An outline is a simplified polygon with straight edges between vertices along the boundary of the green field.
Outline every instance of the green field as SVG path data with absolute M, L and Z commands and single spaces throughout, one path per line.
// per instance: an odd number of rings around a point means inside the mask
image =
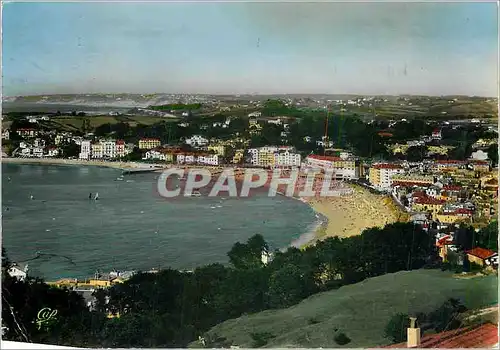
M 432 312 L 450 297 L 460 299 L 470 309 L 494 305 L 498 302 L 498 276 L 477 277 L 468 279 L 455 278 L 451 273 L 438 270 L 415 270 L 395 273 L 369 279 L 359 283 L 342 287 L 337 290 L 317 294 L 288 309 L 266 311 L 230 320 L 216 326 L 206 333 L 206 337 L 224 337 L 235 345 L 242 347 L 254 347 L 253 333 L 270 333 L 272 337 L 265 347 L 341 347 L 335 343 L 334 336 L 343 331 L 352 341 L 343 347 L 371 347 L 389 344 L 389 340 L 384 337 L 384 328 L 391 317 L 397 313 Z M 191 347 L 199 347 L 199 343 L 192 343 Z
M 126 123 L 133 127 L 139 124 L 149 125 L 165 121 L 175 121 L 178 119 L 170 118 L 170 119 L 152 116 L 90 116 L 86 117 L 70 116 L 63 116 L 59 117 L 53 117 L 48 124 L 52 125 L 56 128 L 61 130 L 70 131 L 81 130 L 85 119 L 88 119 L 92 128 L 95 128 L 101 125 L 109 123 L 110 124 L 116 124 L 121 122 Z

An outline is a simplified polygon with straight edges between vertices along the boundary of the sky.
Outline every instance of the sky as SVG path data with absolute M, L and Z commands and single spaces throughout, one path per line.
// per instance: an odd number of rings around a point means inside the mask
M 3 4 L 3 96 L 73 93 L 173 93 L 238 94 L 310 93 L 379 95 L 384 94 L 463 95 L 498 96 L 498 11 L 496 3 L 360 3 L 164 2 L 49 3 L 41 2 Z

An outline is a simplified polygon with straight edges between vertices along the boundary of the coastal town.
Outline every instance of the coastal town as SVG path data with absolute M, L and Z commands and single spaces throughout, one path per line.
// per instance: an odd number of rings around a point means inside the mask
M 2 171 L 2 277 L 1 348 L 78 349 L 168 348 L 175 349 L 489 348 L 498 349 L 499 144 L 498 47 L 498 4 L 494 2 L 367 2 L 360 6 L 351 2 L 160 2 L 67 3 L 7 1 L 2 8 L 2 90 L 0 139 Z
M 389 201 L 382 206 L 391 207 L 391 211 L 374 210 L 377 200 L 367 200 L 369 193 L 349 203 L 348 195 L 345 199 L 309 198 L 303 199 L 325 217 L 335 221 L 335 225 L 324 223 L 322 233 L 327 236 L 340 235 L 347 237 L 372 226 L 382 226 L 390 222 L 405 221 L 413 222 L 432 232 L 445 260 L 448 253 L 455 254 L 454 238 L 461 225 L 471 225 L 478 231 L 497 217 L 498 197 L 497 157 L 490 159 L 497 146 L 497 131 L 487 122 L 479 118 L 454 121 L 445 119 L 426 121 L 423 128 L 431 132 L 412 138 L 394 140 L 394 134 L 416 122 L 403 118 L 385 121 L 369 120 L 366 125 L 381 125 L 375 131 L 389 159 L 360 156 L 354 147 L 339 147 L 342 142 L 340 135 L 328 136 L 328 124 L 341 120 L 342 116 L 331 116 L 329 106 L 323 107 L 323 117 L 317 117 L 324 125 L 318 134 L 298 137 L 293 134 L 300 121 L 290 116 L 265 115 L 260 111 L 254 111 L 242 117 L 228 116 L 211 123 L 209 118 L 193 119 L 190 104 L 177 104 L 174 111 L 183 119 L 175 123 L 175 128 L 182 130 L 193 124 L 199 132 L 182 137 L 175 143 L 165 143 L 165 137 L 141 137 L 132 142 L 112 137 L 114 131 L 104 137 L 93 132 L 81 133 L 62 132 L 45 127 L 54 115 L 25 116 L 20 128 L 3 129 L 2 142 L 10 145 L 10 153 L 5 161 L 34 162 L 68 162 L 76 164 L 90 164 L 147 169 L 153 165 L 157 171 L 171 167 L 203 167 L 217 172 L 226 167 L 237 169 L 251 168 L 280 169 L 284 174 L 294 169 L 305 175 L 311 170 L 332 171 L 337 182 L 356 188 L 358 192 L 350 192 L 354 198 L 364 191 L 383 196 Z M 467 154 L 461 154 L 459 159 L 453 159 L 453 150 L 462 145 L 451 145 L 445 135 L 470 130 L 481 136 L 471 140 Z M 485 266 L 498 267 L 498 257 L 496 252 L 484 246 L 465 252 Z M 265 144 L 267 130 L 273 130 L 278 138 L 276 144 Z M 365 221 L 351 219 L 352 211 L 357 206 L 365 215 Z M 351 203 L 341 218 L 330 208 L 344 206 Z M 276 100 L 267 104 L 281 104 L 286 112 L 291 102 Z M 209 137 L 215 132 L 222 132 L 222 137 Z M 344 101 L 346 106 L 352 105 L 352 100 Z

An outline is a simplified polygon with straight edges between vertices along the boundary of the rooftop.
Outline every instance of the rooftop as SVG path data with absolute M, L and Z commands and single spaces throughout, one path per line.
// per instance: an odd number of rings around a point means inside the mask
M 381 163 L 379 164 L 374 164 L 372 167 L 376 169 L 403 169 L 403 167 L 402 166 L 398 164 L 385 163 Z
M 490 323 L 488 323 L 481 325 L 461 328 L 430 335 L 424 335 L 421 339 L 421 343 L 418 348 L 491 348 L 497 344 L 498 344 L 498 326 Z M 383 348 L 406 348 L 408 343 L 400 343 L 387 346 Z
M 466 251 L 466 253 L 482 259 L 486 259 L 496 254 L 495 252 L 489 249 L 478 247 L 477 247 L 470 250 Z

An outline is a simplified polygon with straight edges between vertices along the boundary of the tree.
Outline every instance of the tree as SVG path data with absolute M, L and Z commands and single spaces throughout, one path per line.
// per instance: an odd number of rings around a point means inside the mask
M 306 296 L 305 285 L 301 271 L 297 265 L 288 264 L 272 274 L 270 278 L 269 287 L 269 306 L 272 308 L 285 308 L 295 304 L 301 300 Z
M 477 233 L 475 243 L 478 246 L 496 251 L 498 251 L 498 221 L 494 220 L 487 226 L 482 229 Z
M 256 234 L 249 239 L 246 244 L 238 243 L 234 244 L 232 248 L 228 254 L 230 262 L 236 269 L 257 268 L 263 266 L 262 259 L 262 253 L 268 251 L 268 246 L 264 239 L 262 235 Z
M 426 154 L 426 146 L 412 146 L 414 147 L 409 147 L 406 154 L 406 157 L 409 162 L 420 162 L 425 158 Z
M 487 150 L 488 158 L 492 161 L 492 165 L 495 166 L 498 164 L 498 155 L 499 151 L 498 144 L 492 144 L 494 145 L 490 145 Z
M 449 330 L 458 328 L 461 324 L 461 322 L 458 318 L 459 314 L 464 312 L 468 309 L 458 299 L 450 298 L 438 308 L 434 311 L 429 314 L 428 317 L 429 320 L 436 332 L 441 332 L 445 330 Z
M 79 146 L 73 141 L 72 141 L 69 143 L 63 144 L 61 148 L 62 150 L 62 155 L 67 158 L 72 157 L 78 157 L 80 152 L 80 146 Z
M 386 337 L 390 339 L 394 343 L 399 343 L 407 341 L 407 329 L 410 325 L 409 317 L 407 314 L 399 313 L 392 317 L 387 324 L 384 331 Z

